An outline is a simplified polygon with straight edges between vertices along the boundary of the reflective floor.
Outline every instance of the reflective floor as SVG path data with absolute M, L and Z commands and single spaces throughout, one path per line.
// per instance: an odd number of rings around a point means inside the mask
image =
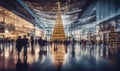
M 120 71 L 120 49 L 116 47 L 112 47 L 100 45 L 96 45 L 92 46 L 93 45 L 82 46 L 77 43 L 75 44 L 71 44 L 67 45 L 61 44 L 55 44 L 38 47 L 40 46 L 36 44 L 33 48 L 29 47 L 28 50 L 27 54 L 27 58 L 24 58 L 23 55 L 23 48 L 21 53 L 20 55 L 20 58 L 18 58 L 18 54 L 15 47 L 10 46 L 5 46 L 5 48 L 3 48 L 0 44 L 0 71 Z

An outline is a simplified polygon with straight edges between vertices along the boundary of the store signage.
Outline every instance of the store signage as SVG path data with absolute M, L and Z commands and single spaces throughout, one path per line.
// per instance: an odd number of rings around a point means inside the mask
M 109 35 L 109 43 L 108 41 L 109 45 L 111 45 L 118 46 L 118 45 L 120 41 L 120 35 L 119 37 L 120 33 L 120 32 L 110 32 Z

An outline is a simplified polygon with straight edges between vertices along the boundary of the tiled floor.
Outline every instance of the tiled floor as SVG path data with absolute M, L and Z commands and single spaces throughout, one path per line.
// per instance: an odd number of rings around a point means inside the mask
M 88 45 L 85 47 L 77 43 L 73 45 L 71 45 L 71 44 L 67 46 L 63 44 L 56 44 L 48 45 L 40 47 L 37 45 L 34 46 L 34 48 L 28 48 L 27 59 L 24 58 L 23 53 L 23 49 L 22 51 L 19 59 L 17 53 L 16 48 L 9 47 L 7 46 L 4 48 L 1 47 L 0 50 L 0 71 L 120 71 L 120 49 L 118 48 L 113 48 L 106 46 L 100 45 L 99 47 L 98 45 L 94 46 Z

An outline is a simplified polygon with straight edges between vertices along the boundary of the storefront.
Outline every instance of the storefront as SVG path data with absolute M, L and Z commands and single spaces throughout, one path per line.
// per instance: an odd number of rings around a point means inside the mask
M 37 38 L 41 38 L 39 37 L 44 38 L 44 31 L 41 29 L 37 27 L 35 27 L 35 37 Z
M 0 35 L 5 37 L 6 38 L 16 38 L 18 36 L 28 35 L 28 36 L 32 35 L 29 33 L 33 32 L 34 28 L 33 24 L 18 16 L 10 11 L 6 9 L 1 6 L 0 7 Z
M 112 27 L 114 27 L 115 32 L 120 32 L 119 28 L 120 26 L 120 16 L 119 16 L 112 18 L 103 22 L 99 24 L 99 33 L 102 33 L 98 35 L 102 36 L 102 39 L 103 43 L 107 43 L 105 42 L 109 41 L 109 34 L 111 31 Z

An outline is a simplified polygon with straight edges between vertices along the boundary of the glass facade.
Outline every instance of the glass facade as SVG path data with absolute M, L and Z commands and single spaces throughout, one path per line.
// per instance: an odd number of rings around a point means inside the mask
M 6 37 L 15 37 L 19 35 L 23 35 L 30 34 L 34 29 L 33 23 L 32 25 L 30 22 L 29 22 L 18 16 L 6 9 L 0 6 L 0 23 L 1 27 L 0 30 L 1 30 L 0 34 L 5 36 Z

